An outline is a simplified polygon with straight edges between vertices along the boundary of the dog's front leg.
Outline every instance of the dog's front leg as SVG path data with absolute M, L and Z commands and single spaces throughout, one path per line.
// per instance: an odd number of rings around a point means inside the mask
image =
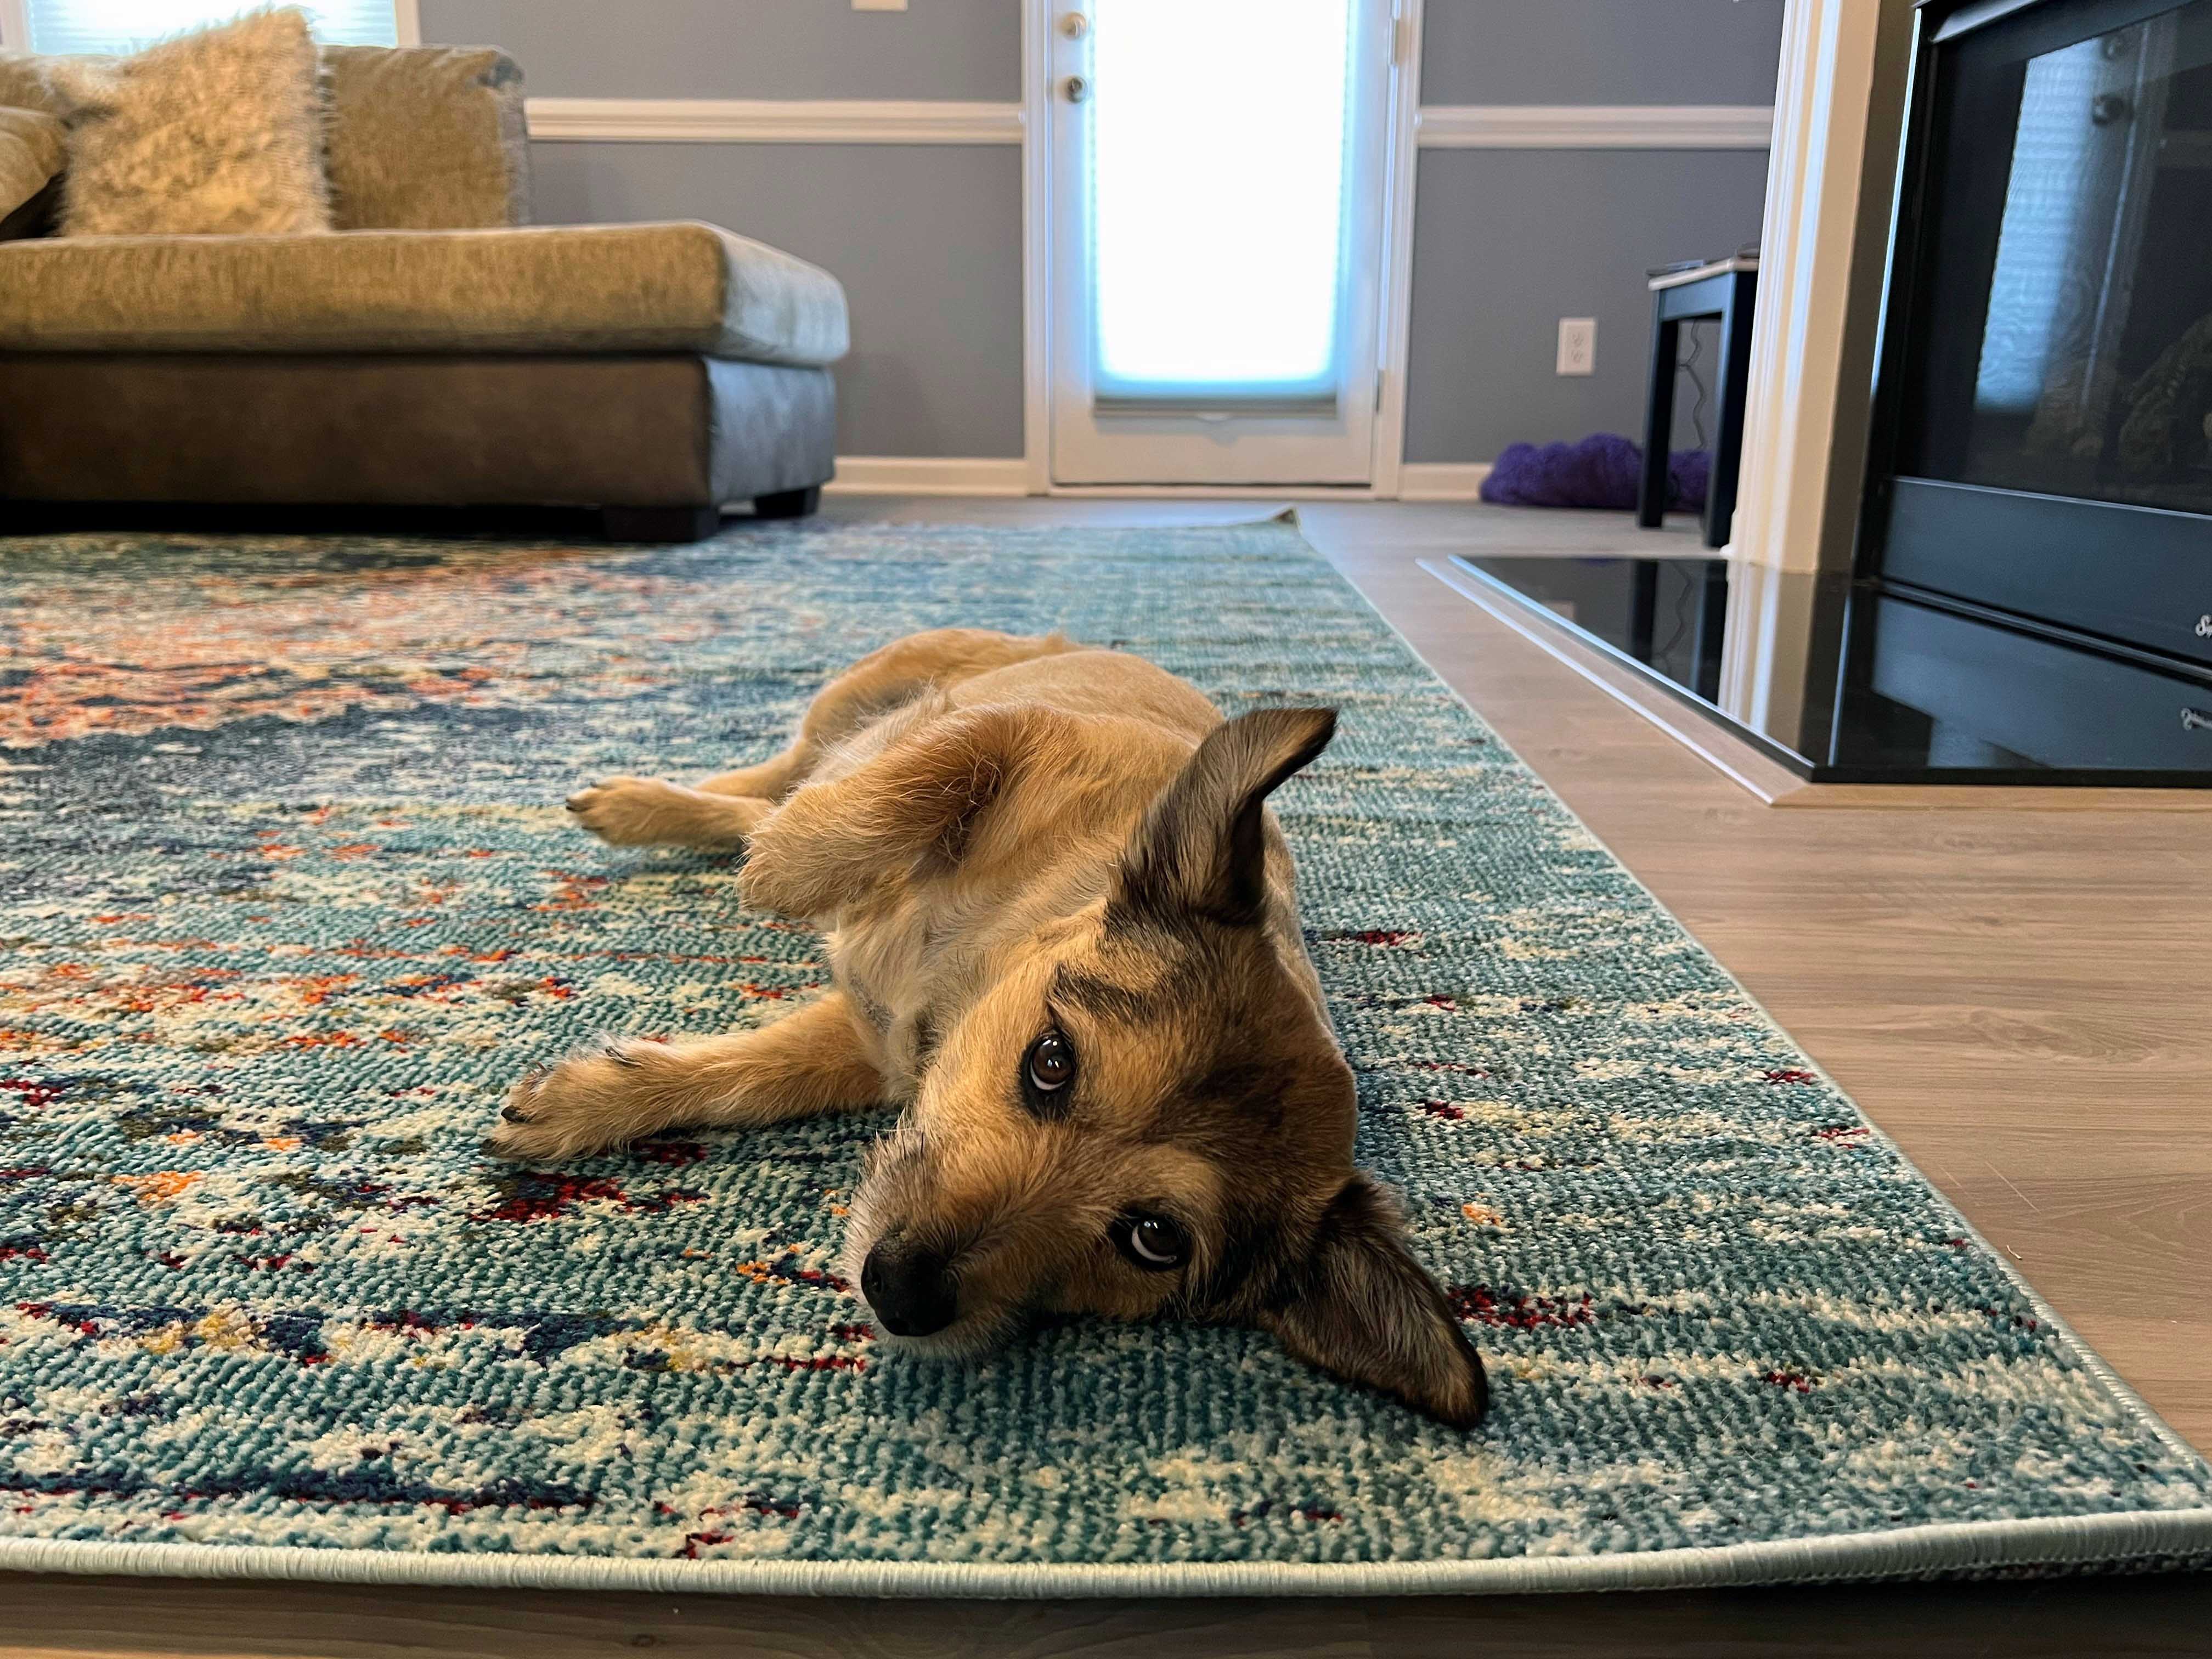
M 534 1159 L 566 1158 L 621 1145 L 659 1131 L 687 1126 L 759 1127 L 795 1118 L 866 1107 L 884 1097 L 876 1038 L 842 991 L 834 991 L 766 1026 L 717 1037 L 675 1042 L 616 1038 L 520 1080 L 511 1090 L 485 1149 L 501 1156 Z

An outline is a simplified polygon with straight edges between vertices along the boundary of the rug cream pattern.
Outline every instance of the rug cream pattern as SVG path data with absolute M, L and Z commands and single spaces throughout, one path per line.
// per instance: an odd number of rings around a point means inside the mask
M 68 536 L 0 545 L 0 1566 L 673 1588 L 1020 1594 L 1480 1589 L 2172 1563 L 2212 1554 L 2212 1472 L 2115 1382 L 1710 958 L 1289 528 L 1042 532 L 738 525 L 702 546 L 662 550 L 392 539 Z M 1363 1160 L 1406 1193 L 1415 1239 L 1492 1365 L 1494 1416 L 1462 1435 L 1303 1368 L 1248 1331 L 1060 1322 L 967 1370 L 887 1356 L 833 1262 L 866 1121 L 667 1139 L 566 1167 L 518 1170 L 477 1148 L 508 1080 L 594 1032 L 698 1033 L 770 1018 L 823 979 L 814 938 L 738 906 L 731 860 L 602 848 L 559 807 L 576 781 L 615 772 L 694 774 L 769 752 L 824 678 L 890 636 L 948 623 L 1071 633 L 1147 653 L 1237 709 L 1285 699 L 1338 705 L 1341 737 L 1277 802 L 1302 862 L 1311 943 L 1361 1087 Z

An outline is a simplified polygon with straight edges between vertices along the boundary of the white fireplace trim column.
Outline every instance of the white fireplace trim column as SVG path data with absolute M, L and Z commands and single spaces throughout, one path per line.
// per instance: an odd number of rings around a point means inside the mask
M 1865 431 L 1912 34 L 1912 0 L 1787 0 L 1763 223 L 1760 275 L 1752 339 L 1743 456 L 1729 549 L 1731 582 L 1719 702 L 1726 711 L 1759 729 L 1773 729 L 1779 702 L 1803 700 L 1810 608 L 1785 603 L 1770 574 L 1848 568 L 1865 465 Z

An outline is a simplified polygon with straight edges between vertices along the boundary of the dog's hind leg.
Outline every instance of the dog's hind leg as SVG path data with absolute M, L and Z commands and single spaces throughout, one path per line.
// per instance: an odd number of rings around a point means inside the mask
M 792 745 L 767 762 L 705 779 L 696 787 L 710 793 L 781 801 L 806 781 L 828 751 L 883 718 L 934 691 L 1015 663 L 1079 649 L 1060 634 L 1024 637 L 985 629 L 943 629 L 902 637 L 863 658 L 823 687 L 810 703 Z
M 549 1072 L 524 1078 L 512 1087 L 485 1150 L 502 1157 L 543 1159 L 572 1157 L 622 1145 L 663 1130 L 688 1127 L 752 1127 L 871 1106 L 884 1097 L 876 1037 L 843 993 L 834 991 L 766 1026 L 714 1037 L 669 1043 L 619 1037 L 564 1060 Z
M 614 777 L 568 797 L 567 808 L 586 829 L 613 846 L 666 845 L 711 851 L 742 849 L 754 827 L 776 807 L 775 800 L 711 793 L 660 780 Z
M 801 742 L 760 765 L 732 770 L 700 781 L 695 787 L 698 791 L 722 796 L 757 799 L 772 805 L 781 801 L 803 781 L 818 757 L 818 750 Z
M 742 848 L 754 824 L 810 779 L 826 755 L 865 729 L 945 686 L 1024 660 L 1078 649 L 1062 635 L 1021 636 L 980 629 L 946 629 L 906 636 L 863 658 L 823 687 L 809 705 L 793 744 L 765 763 L 714 775 L 694 786 L 629 777 L 609 778 L 570 797 L 568 806 L 593 834 L 614 845 L 676 845 L 708 851 Z

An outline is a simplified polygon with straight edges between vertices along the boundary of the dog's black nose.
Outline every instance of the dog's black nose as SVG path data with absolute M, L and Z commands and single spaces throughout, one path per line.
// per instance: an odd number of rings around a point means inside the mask
M 860 1285 L 864 1297 L 885 1329 L 895 1336 L 921 1337 L 938 1332 L 951 1323 L 957 1313 L 957 1289 L 944 1256 L 912 1247 L 895 1236 L 879 1241 L 870 1251 L 863 1266 Z

